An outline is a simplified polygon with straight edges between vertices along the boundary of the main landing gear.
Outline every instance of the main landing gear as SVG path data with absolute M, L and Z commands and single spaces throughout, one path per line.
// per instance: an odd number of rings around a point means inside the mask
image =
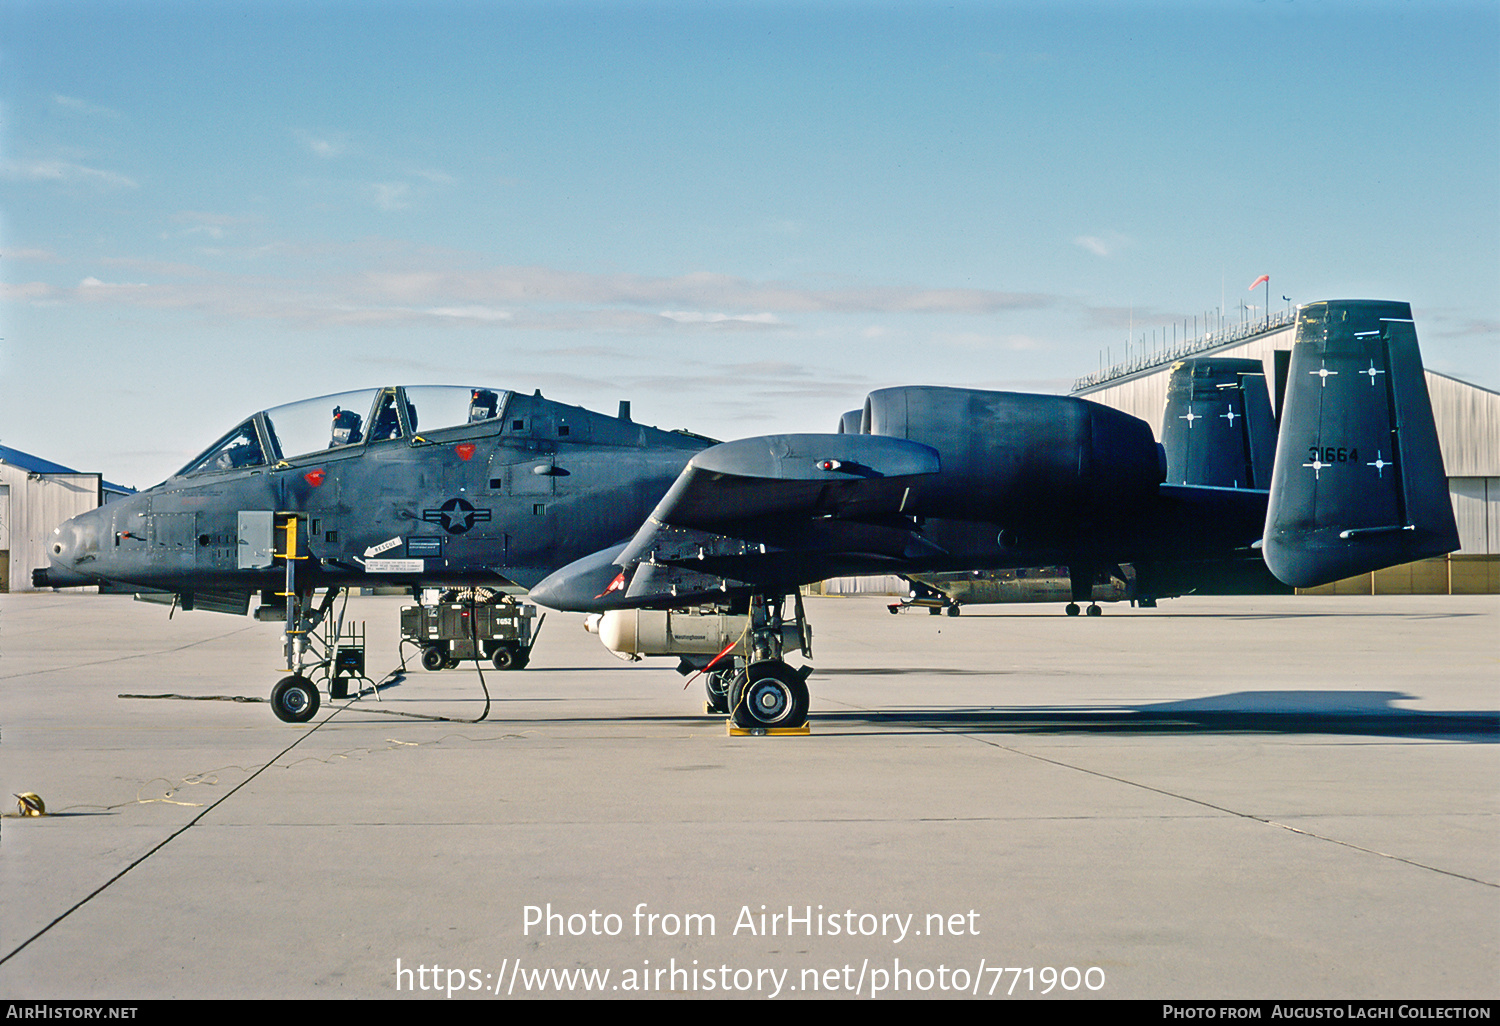
M 1107 569 L 1090 565 L 1070 565 L 1068 569 L 1072 601 L 1064 608 L 1067 616 L 1077 616 L 1080 612 L 1079 602 L 1086 599 L 1090 603 L 1085 611 L 1088 616 L 1094 617 L 1102 615 L 1102 609 L 1093 598 L 1095 584 L 1109 585 L 1112 577 L 1126 580 L 1123 570 L 1117 566 Z
M 746 730 L 770 730 L 803 728 L 807 721 L 810 699 L 806 681 L 812 670 L 812 666 L 792 667 L 782 659 L 789 640 L 811 659 L 811 633 L 803 608 L 800 593 L 795 593 L 791 620 L 784 619 L 784 599 L 756 595 L 751 600 L 746 655 L 735 654 L 733 668 L 710 670 L 707 683 L 709 712 L 727 712 L 734 727 Z

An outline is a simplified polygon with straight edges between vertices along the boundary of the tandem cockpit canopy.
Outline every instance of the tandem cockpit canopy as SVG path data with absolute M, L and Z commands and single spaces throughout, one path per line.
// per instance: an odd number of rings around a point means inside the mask
M 472 427 L 503 418 L 510 391 L 468 386 L 400 386 L 350 391 L 279 406 L 257 413 L 226 434 L 184 467 L 176 476 L 189 476 L 264 466 L 303 456 L 322 454 L 395 440 L 423 441 L 422 432 L 442 432 L 446 438 L 448 429 Z

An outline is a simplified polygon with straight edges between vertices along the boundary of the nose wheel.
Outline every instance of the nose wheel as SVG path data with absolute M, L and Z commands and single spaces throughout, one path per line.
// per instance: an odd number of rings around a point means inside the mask
M 311 680 L 301 675 L 293 675 L 284 678 L 272 689 L 270 700 L 273 712 L 279 720 L 291 723 L 301 723 L 309 720 L 319 711 L 320 697 L 318 690 Z

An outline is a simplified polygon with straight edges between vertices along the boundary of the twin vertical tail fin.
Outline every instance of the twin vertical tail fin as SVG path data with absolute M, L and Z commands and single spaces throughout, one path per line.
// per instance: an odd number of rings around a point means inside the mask
M 1166 454 L 1168 483 L 1217 487 L 1266 490 L 1270 487 L 1276 442 L 1276 432 L 1263 365 L 1259 360 L 1212 357 L 1200 357 L 1177 362 L 1171 370 L 1161 437 Z
M 1311 587 L 1365 572 L 1457 550 L 1459 543 L 1409 303 L 1375 301 L 1327 301 L 1300 308 L 1281 417 L 1263 543 L 1264 560 L 1278 579 L 1294 587 Z

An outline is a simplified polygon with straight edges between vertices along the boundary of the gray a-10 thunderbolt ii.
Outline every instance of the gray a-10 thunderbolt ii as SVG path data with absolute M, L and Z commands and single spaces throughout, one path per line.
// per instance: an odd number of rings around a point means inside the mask
M 809 666 L 793 667 L 783 657 L 812 644 L 798 589 L 833 576 L 1064 565 L 1080 596 L 1105 569 L 1121 564 L 1174 568 L 1179 577 L 1229 562 L 1260 559 L 1287 586 L 1307 586 L 1454 550 L 1458 543 L 1410 308 L 1394 301 L 1335 301 L 1300 308 L 1268 482 L 1264 454 L 1246 451 L 1246 436 L 1229 431 L 1198 456 L 1171 461 L 1147 423 L 1079 398 L 921 386 L 879 389 L 832 434 L 771 435 L 718 444 L 699 436 L 659 430 L 532 396 L 481 388 L 391 387 L 329 397 L 255 413 L 161 485 L 68 521 L 51 541 L 50 566 L 33 573 L 38 587 L 115 582 L 176 593 L 184 606 L 245 613 L 253 593 L 285 623 L 288 672 L 272 694 L 277 715 L 296 722 L 314 715 L 319 692 L 306 674 L 305 639 L 343 588 L 385 583 L 412 587 L 520 584 L 541 606 L 596 614 L 592 628 L 617 653 L 680 656 L 682 669 L 707 670 L 711 706 L 747 728 L 793 728 L 807 720 Z M 1187 429 L 1215 411 L 1188 409 Z

